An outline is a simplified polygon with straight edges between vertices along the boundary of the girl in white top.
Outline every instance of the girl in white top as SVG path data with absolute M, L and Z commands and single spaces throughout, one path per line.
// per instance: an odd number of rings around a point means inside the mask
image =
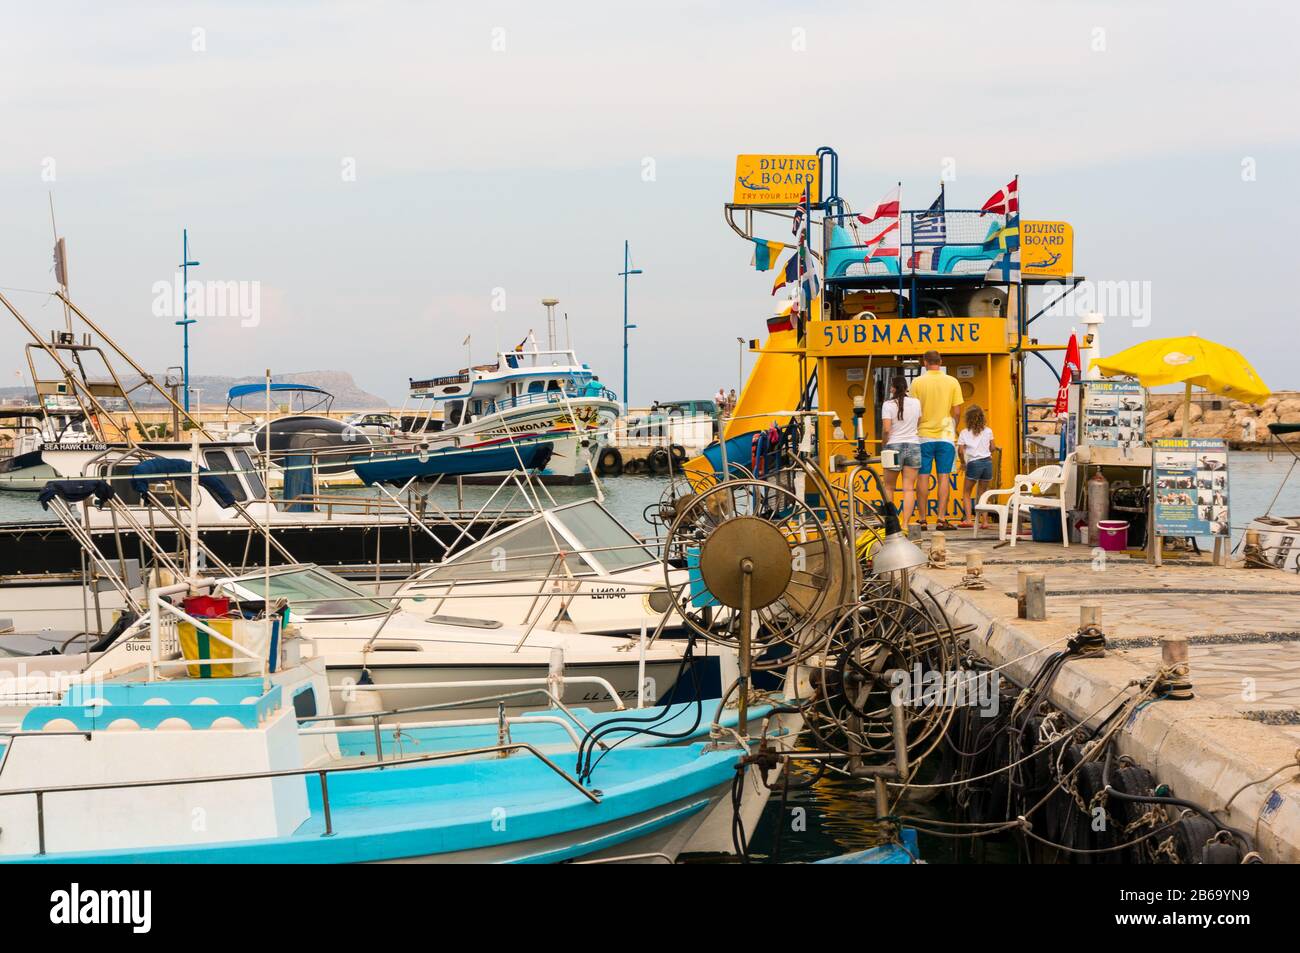
M 971 520 L 978 520 L 979 528 L 986 528 L 988 521 L 987 513 L 975 511 L 977 500 L 990 486 L 993 476 L 992 456 L 995 448 L 993 432 L 987 425 L 984 412 L 978 405 L 971 404 L 965 412 L 965 427 L 957 437 L 957 449 L 965 471 L 963 497 L 969 504 L 968 520 L 960 525 L 971 526 Z
M 881 416 L 885 448 L 896 452 L 897 458 L 894 467 L 884 469 L 886 499 L 894 501 L 898 477 L 901 471 L 903 488 L 903 505 L 899 515 L 901 527 L 905 536 L 915 507 L 915 486 L 920 464 L 920 440 L 917 429 L 921 414 L 921 405 L 918 399 L 908 396 L 908 380 L 900 374 L 891 381 L 891 398 L 882 403 Z

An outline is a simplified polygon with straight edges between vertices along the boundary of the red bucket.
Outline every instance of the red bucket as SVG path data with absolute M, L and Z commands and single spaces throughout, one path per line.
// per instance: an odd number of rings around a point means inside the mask
M 210 618 L 226 616 L 229 611 L 229 599 L 224 597 L 201 596 L 187 597 L 183 603 L 184 612 L 190 616 Z
M 1098 524 L 1098 545 L 1104 550 L 1113 552 L 1124 551 L 1128 545 L 1128 533 L 1129 525 L 1127 521 L 1111 520 L 1100 520 Z

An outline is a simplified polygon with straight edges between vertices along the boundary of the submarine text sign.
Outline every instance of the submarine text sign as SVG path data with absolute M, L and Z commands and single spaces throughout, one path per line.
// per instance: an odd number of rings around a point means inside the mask
M 1007 352 L 1006 319 L 986 317 L 957 317 L 937 319 L 883 319 L 859 321 L 826 321 L 809 323 L 807 334 L 807 348 L 810 354 L 822 356 L 851 356 L 871 353 L 888 354 L 918 354 L 933 349 L 945 354 L 976 354 L 1003 353 Z

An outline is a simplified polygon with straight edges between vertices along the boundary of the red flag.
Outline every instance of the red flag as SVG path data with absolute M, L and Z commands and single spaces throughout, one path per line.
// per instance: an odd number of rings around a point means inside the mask
M 1007 215 L 1018 215 L 1018 174 L 1004 189 L 1000 189 L 983 204 L 981 211 Z
M 1066 413 L 1068 409 L 1068 391 L 1072 382 L 1081 376 L 1080 369 L 1081 359 L 1077 336 L 1072 334 L 1068 344 L 1055 405 L 1055 414 L 1060 415 Z
M 901 186 L 896 186 L 887 193 L 878 204 L 874 213 L 870 216 L 858 215 L 857 220 L 864 225 L 883 218 L 898 218 L 900 213 L 900 200 Z

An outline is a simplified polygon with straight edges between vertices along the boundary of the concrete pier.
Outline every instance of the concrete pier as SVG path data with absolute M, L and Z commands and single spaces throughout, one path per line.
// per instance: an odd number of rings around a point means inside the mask
M 1216 811 L 1232 801 L 1224 820 L 1254 836 L 1261 855 L 1269 862 L 1300 863 L 1300 603 L 1300 577 L 1275 571 L 1211 566 L 1208 559 L 1168 561 L 1159 569 L 1131 557 L 1075 546 L 1023 542 L 998 548 L 995 531 L 974 542 L 966 530 L 947 534 L 947 568 L 914 570 L 912 588 L 932 592 L 955 622 L 977 626 L 969 637 L 975 652 L 1004 669 L 1002 675 L 1021 685 L 1080 628 L 1082 607 L 1099 607 L 1107 647 L 1105 656 L 1069 660 L 1054 685 L 1050 701 L 1079 721 L 1101 709 L 1104 716 L 1136 689 L 1125 687 L 1158 672 L 1164 658 L 1176 660 L 1185 649 L 1194 699 L 1154 701 L 1137 710 L 1117 737 L 1120 751 L 1133 757 L 1179 796 Z M 1017 617 L 1018 572 L 1044 573 L 1046 586 L 1046 618 L 1039 622 Z M 975 548 L 983 555 L 982 590 L 964 585 L 966 553 Z

